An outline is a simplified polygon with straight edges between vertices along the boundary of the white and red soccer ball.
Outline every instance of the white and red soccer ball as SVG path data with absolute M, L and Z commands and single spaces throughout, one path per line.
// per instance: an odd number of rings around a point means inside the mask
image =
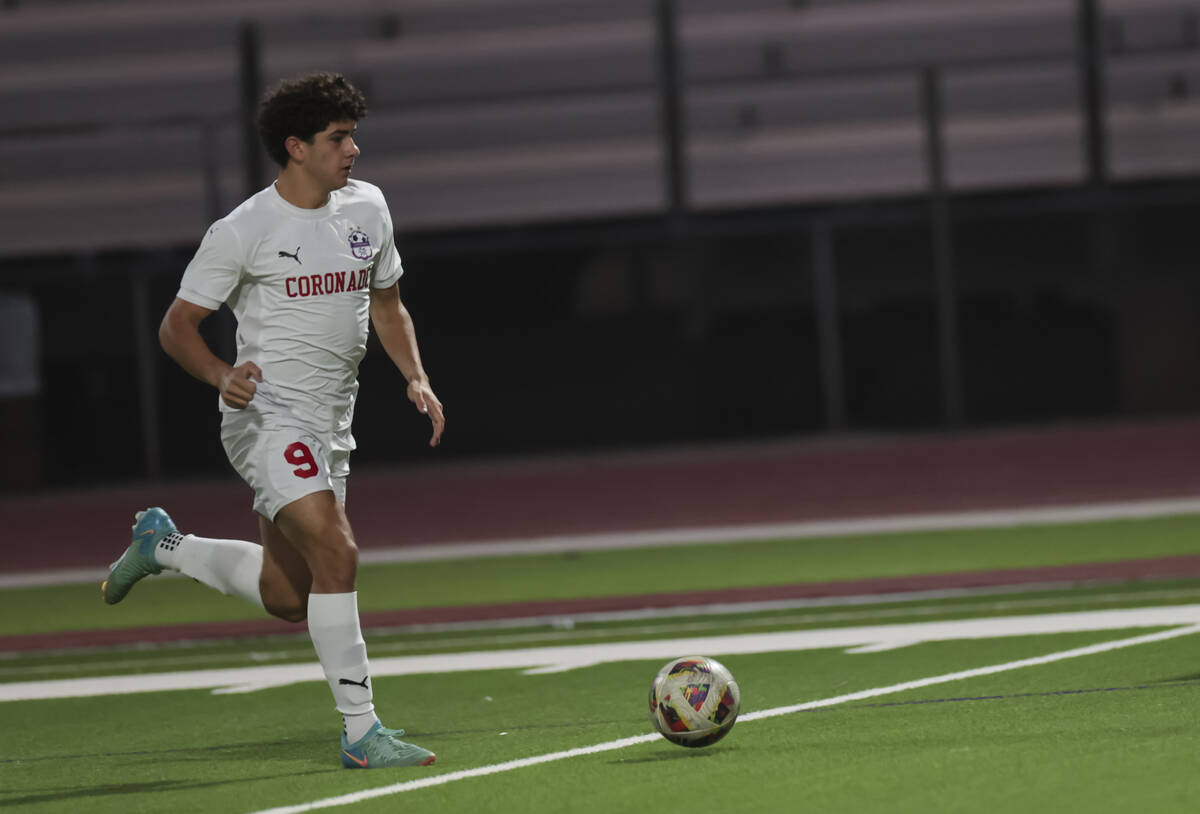
M 689 747 L 703 747 L 719 741 L 732 729 L 740 709 L 740 693 L 738 685 L 727 668 L 715 660 L 707 657 L 685 657 L 672 660 L 659 671 L 652 683 L 649 695 L 650 718 L 657 731 L 674 744 Z

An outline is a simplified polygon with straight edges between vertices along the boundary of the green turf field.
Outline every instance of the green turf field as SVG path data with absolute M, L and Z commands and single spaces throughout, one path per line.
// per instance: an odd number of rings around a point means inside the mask
M 323 681 L 298 680 L 250 692 L 224 695 L 177 685 L 218 670 L 312 665 L 306 636 L 0 656 L 0 692 L 35 687 L 74 697 L 0 701 L 0 807 L 7 811 L 64 812 L 326 810 L 357 812 L 638 812 L 699 805 L 714 811 L 927 812 L 1192 812 L 1200 810 L 1200 782 L 1192 769 L 1200 742 L 1200 580 L 967 592 L 935 598 L 858 602 L 816 602 L 769 610 L 369 632 L 377 704 L 384 720 L 440 755 L 430 769 L 354 772 L 340 769 L 337 748 L 338 719 Z M 1200 518 L 1172 518 L 1111 523 L 529 557 L 363 569 L 364 609 L 626 593 L 1112 560 L 1200 552 Z M 5 632 L 147 624 L 150 619 L 249 618 L 235 602 L 178 579 L 140 585 L 123 606 L 106 608 L 93 585 L 0 592 Z M 715 636 L 731 652 L 708 652 L 732 669 L 743 690 L 742 718 L 727 739 L 703 750 L 681 749 L 650 733 L 644 702 L 650 679 L 669 657 L 699 653 Z M 164 690 L 78 697 L 106 676 L 166 681 Z M 526 675 L 527 668 L 589 659 L 590 666 Z M 756 636 L 787 638 L 792 644 L 742 645 Z M 827 707 L 792 709 L 825 698 Z
M 1072 564 L 1200 553 L 1200 516 L 1171 517 L 1091 523 L 716 544 L 361 566 L 358 581 L 360 611 L 728 588 L 978 570 Z M 109 607 L 100 603 L 99 584 L 0 591 L 0 635 L 51 631 L 261 618 L 261 611 L 238 600 L 224 597 L 186 580 L 159 577 L 138 585 L 137 601 Z

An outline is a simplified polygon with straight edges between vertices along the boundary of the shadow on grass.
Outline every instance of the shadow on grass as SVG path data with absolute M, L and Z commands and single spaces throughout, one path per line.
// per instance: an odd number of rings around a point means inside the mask
M 487 727 L 463 729 L 419 731 L 407 730 L 407 736 L 414 738 L 474 735 L 489 735 L 501 730 L 511 732 L 580 729 L 588 727 L 619 725 L 629 725 L 632 720 L 627 718 L 622 720 L 582 720 L 557 723 L 525 724 L 510 724 Z M 635 723 L 640 723 L 644 720 L 640 718 L 632 719 Z
M 326 732 L 319 735 L 313 734 L 292 739 L 233 744 L 225 744 L 201 746 L 197 745 L 171 749 L 151 749 L 29 756 L 25 755 L 19 758 L 0 759 L 0 765 L 49 761 L 88 760 L 115 758 L 123 759 L 126 764 L 144 762 L 160 765 L 175 762 L 226 760 L 241 762 L 264 759 L 301 760 L 323 761 L 327 757 L 333 764 L 337 764 L 336 737 Z M 130 761 L 126 759 L 144 757 L 146 761 Z
M 172 792 L 220 787 L 300 776 L 310 777 L 321 770 L 310 770 L 296 772 L 200 782 L 180 780 L 145 781 L 94 786 L 34 790 L 21 796 L 9 796 L 0 792 L 0 808 L 70 800 L 84 801 L 90 798 L 99 798 L 117 795 Z M 329 772 L 341 772 L 340 768 L 331 768 Z
M 666 751 L 643 757 L 618 759 L 610 761 L 610 765 L 620 765 L 650 763 L 686 759 L 701 759 L 719 755 L 721 751 L 713 751 L 698 749 L 688 749 L 681 747 L 676 751 Z
M 319 764 L 327 763 L 331 766 L 340 766 L 337 736 L 326 732 L 319 736 L 285 740 L 223 745 L 224 746 L 183 748 L 157 751 L 141 755 L 128 755 L 128 757 L 144 757 L 142 761 L 128 761 L 127 764 L 144 762 L 148 764 L 161 765 L 219 761 L 228 761 L 240 763 L 268 760 L 277 761 L 306 761 Z

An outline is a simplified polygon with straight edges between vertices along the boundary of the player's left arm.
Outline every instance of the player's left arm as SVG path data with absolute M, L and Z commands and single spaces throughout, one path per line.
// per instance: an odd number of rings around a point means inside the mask
M 433 428 L 430 446 L 439 445 L 444 430 L 445 422 L 443 407 L 431 388 L 428 377 L 422 365 L 412 319 L 400 298 L 397 284 L 383 288 L 372 288 L 370 292 L 370 317 L 384 349 L 408 382 L 407 395 L 416 407 L 430 418 Z

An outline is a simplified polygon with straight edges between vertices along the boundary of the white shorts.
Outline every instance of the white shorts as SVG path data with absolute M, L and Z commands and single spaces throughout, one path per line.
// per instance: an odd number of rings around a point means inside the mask
M 254 510 L 273 522 L 279 511 L 287 505 L 309 494 L 331 489 L 339 503 L 345 504 L 349 454 L 346 444 L 335 444 L 333 437 L 290 423 L 276 425 L 265 423 L 263 414 L 255 410 L 223 413 L 221 436 L 226 453 L 233 467 L 254 491 Z

